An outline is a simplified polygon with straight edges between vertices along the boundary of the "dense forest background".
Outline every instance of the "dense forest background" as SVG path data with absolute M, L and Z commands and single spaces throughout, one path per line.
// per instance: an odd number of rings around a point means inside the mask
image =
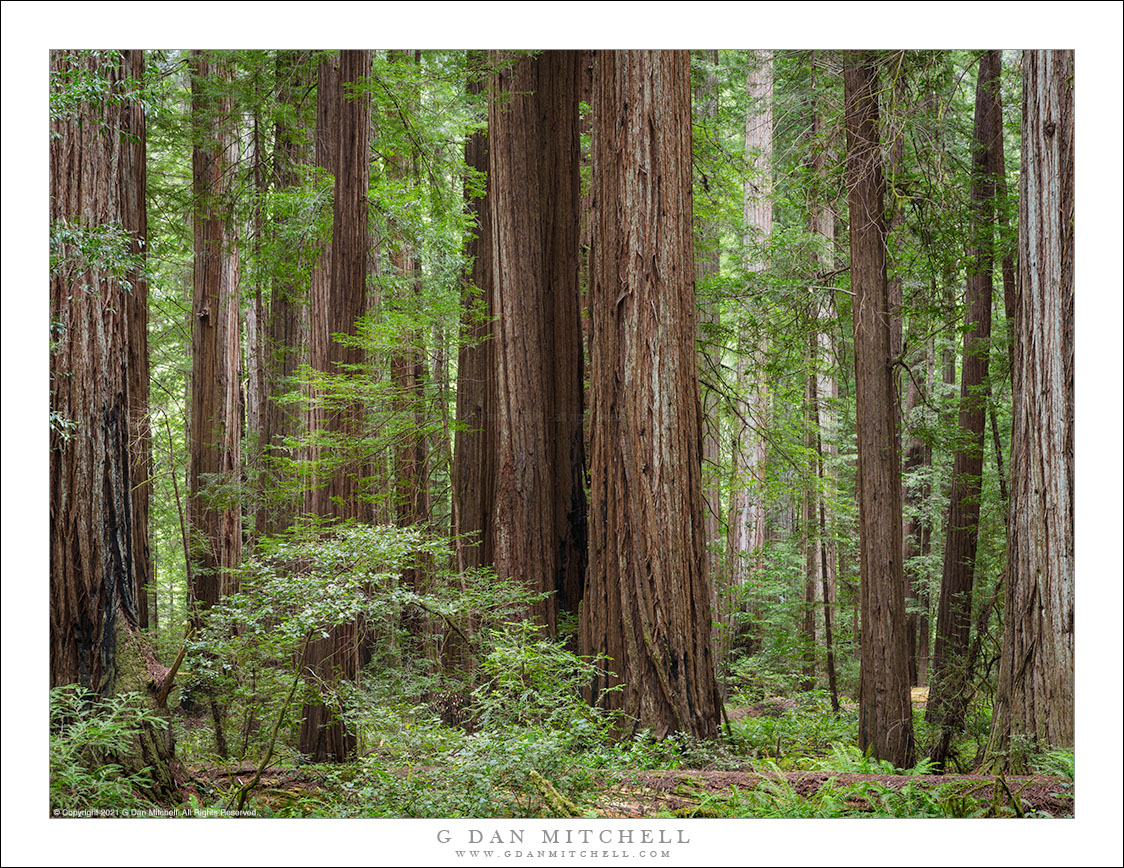
M 287 372 L 294 384 L 289 403 L 270 396 L 271 339 L 278 284 L 310 285 L 314 297 L 329 238 L 336 275 L 348 268 L 340 228 L 340 171 L 319 175 L 307 140 L 306 168 L 279 182 L 277 153 L 287 146 L 280 128 L 315 129 L 315 95 L 294 122 L 273 53 L 217 54 L 191 81 L 177 52 L 145 61 L 154 79 L 147 129 L 149 353 L 168 422 L 152 425 L 151 582 L 144 603 L 156 666 L 172 666 L 185 648 L 182 680 L 215 669 L 198 687 L 194 718 L 178 689 L 172 700 L 194 721 L 177 741 L 181 756 L 303 750 L 307 723 L 327 695 L 342 708 L 381 708 L 356 729 L 343 715 L 320 728 L 337 732 L 320 749 L 343 760 L 429 714 L 471 730 L 500 732 L 507 747 L 479 758 L 493 763 L 509 750 L 513 733 L 553 733 L 581 721 L 590 730 L 566 743 L 583 750 L 601 737 L 655 745 L 673 732 L 690 732 L 676 712 L 620 704 L 637 722 L 588 715 L 567 686 L 589 683 L 580 656 L 596 649 L 595 635 L 612 635 L 612 626 L 584 624 L 566 607 L 562 581 L 553 608 L 484 571 L 472 581 L 475 538 L 458 536 L 457 448 L 474 431 L 458 398 L 471 352 L 489 345 L 472 335 L 499 312 L 466 289 L 472 254 L 472 156 L 462 149 L 487 118 L 491 148 L 559 166 L 560 155 L 526 149 L 542 145 L 533 111 L 525 119 L 503 94 L 546 93 L 543 59 L 518 53 L 484 59 L 491 83 L 472 94 L 471 57 L 459 52 L 373 53 L 372 79 L 391 97 L 381 105 L 373 90 L 367 116 L 345 121 L 370 137 L 368 236 L 355 238 L 380 305 L 324 329 L 348 332 L 363 313 L 348 360 L 362 376 L 323 377 L 313 363 Z M 859 703 L 862 552 L 856 474 L 854 277 L 836 266 L 856 251 L 846 223 L 854 186 L 844 158 L 844 82 L 836 53 L 692 52 L 688 101 L 693 137 L 689 185 L 694 204 L 695 318 L 699 321 L 700 490 L 713 521 L 702 562 L 713 591 L 713 673 L 718 694 L 694 738 L 709 739 L 723 725 L 717 706 L 779 713 L 781 721 Z M 955 717 L 945 749 L 966 763 L 984 750 L 1003 627 L 997 603 L 1008 530 L 1002 486 L 1010 460 L 1010 342 L 1003 302 L 1003 253 L 1016 249 L 1017 212 L 999 184 L 980 194 L 972 168 L 980 52 L 879 54 L 871 62 L 880 83 L 890 291 L 902 292 L 895 386 L 902 413 L 902 533 L 908 539 L 911 519 L 929 536 L 901 564 L 910 579 L 903 611 L 915 639 L 905 659 L 909 682 L 925 686 L 925 645 L 938 634 L 938 602 L 946 593 L 948 507 L 957 478 L 980 480 L 977 548 L 963 653 L 981 670 L 967 673 L 973 699 Z M 185 320 L 204 185 L 227 184 L 218 210 L 239 275 L 238 471 L 194 471 L 188 361 L 202 354 Z M 976 203 L 991 195 L 996 225 L 990 362 L 978 386 L 967 385 Z M 339 668 L 324 670 L 338 684 L 295 700 L 289 687 L 306 691 L 311 644 L 294 598 L 315 608 L 313 619 L 347 628 L 366 695 L 347 696 Z M 592 335 L 595 243 L 578 220 L 579 358 L 587 384 L 599 375 Z M 185 557 L 180 506 L 196 496 L 214 513 L 217 540 L 236 510 L 243 528 L 236 541 L 199 547 L 212 565 Z M 338 518 L 374 519 L 374 528 L 330 533 L 315 527 L 268 547 L 263 543 L 286 503 Z M 997 63 L 995 94 L 1004 107 L 1008 190 L 1018 189 L 1018 60 Z M 265 450 L 272 405 L 308 418 L 308 394 L 341 425 Z M 782 761 L 797 754 L 756 715 L 725 725 L 734 753 Z M 954 469 L 963 452 L 959 430 L 980 386 L 990 386 L 982 466 L 975 472 Z M 566 798 L 583 790 L 558 765 L 540 787 L 530 773 L 553 761 L 540 752 L 499 773 L 522 779 L 537 799 Z M 574 102 L 577 197 L 610 190 L 593 185 L 594 139 L 588 131 L 593 100 Z M 560 195 L 537 200 L 516 176 L 514 201 L 488 205 L 516 230 L 543 219 Z M 508 427 L 516 428 L 548 391 L 527 386 L 514 358 Z M 499 268 L 531 270 L 553 260 L 550 243 L 539 254 L 494 243 Z M 367 461 L 370 470 L 318 506 L 307 480 L 348 477 L 339 468 Z M 293 57 L 292 80 L 324 87 L 324 58 Z M 503 540 L 475 563 L 496 567 L 543 557 L 542 551 L 504 551 Z M 237 154 L 200 187 L 197 150 Z M 362 594 L 325 596 L 343 568 L 364 577 Z M 191 596 L 217 604 L 183 643 Z M 919 722 L 923 752 L 941 750 L 941 726 Z M 876 760 L 895 746 L 864 735 L 860 716 L 858 739 Z M 512 632 L 512 615 L 528 614 L 547 629 Z M 336 110 L 347 112 L 360 91 L 341 86 Z M 592 466 L 597 448 L 579 424 L 576 435 Z M 688 742 L 662 764 L 690 767 Z M 424 536 L 376 530 L 424 525 Z M 825 746 L 851 737 L 841 730 L 819 736 Z M 911 432 L 922 458 L 910 466 Z

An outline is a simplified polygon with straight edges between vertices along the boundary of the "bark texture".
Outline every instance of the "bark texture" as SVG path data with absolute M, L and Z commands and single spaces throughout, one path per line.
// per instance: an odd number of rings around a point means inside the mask
M 273 234 L 278 262 L 271 276 L 269 312 L 265 326 L 264 385 L 265 398 L 262 417 L 261 441 L 264 455 L 263 484 L 269 489 L 285 475 L 275 470 L 275 464 L 294 457 L 286 446 L 286 440 L 299 434 L 303 428 L 299 405 L 285 403 L 277 399 L 293 390 L 296 369 L 305 356 L 307 339 L 308 289 L 300 275 L 308 273 L 305 248 L 285 243 L 286 230 L 293 228 L 295 214 L 284 211 L 279 207 L 267 231 Z M 312 83 L 303 51 L 279 51 L 276 62 L 279 110 L 274 127 L 274 147 L 270 183 L 276 191 L 290 191 L 300 184 L 300 167 L 312 159 L 312 142 L 302 126 L 293 119 L 300 117 L 300 101 Z M 258 535 L 277 534 L 292 523 L 299 506 L 293 494 L 282 491 L 267 491 L 256 517 Z
M 113 692 L 117 669 L 118 630 L 138 622 L 138 585 L 142 577 L 138 554 L 143 552 L 144 527 L 137 524 L 133 478 L 138 453 L 129 446 L 138 429 L 136 382 L 147 379 L 142 346 L 136 346 L 143 299 L 139 271 L 117 267 L 112 261 L 137 250 L 138 202 L 143 203 L 143 116 L 131 97 L 137 82 L 128 80 L 144 64 L 139 52 L 54 52 L 50 59 L 53 88 L 70 76 L 103 77 L 114 100 L 82 103 L 51 119 L 50 166 L 50 213 L 55 239 L 50 285 L 51 349 L 50 520 L 50 686 L 75 683 L 103 695 Z M 76 234 L 115 232 L 122 243 L 104 257 L 84 255 Z M 139 155 L 126 133 L 141 134 Z
M 891 353 L 890 303 L 887 279 L 876 65 L 866 52 L 849 53 L 844 59 L 845 116 L 850 223 L 851 277 L 853 307 L 861 574 L 861 646 L 859 747 L 904 769 L 913 763 L 913 731 L 908 678 L 902 557 L 901 501 L 896 402 Z
M 596 213 L 592 298 L 591 388 L 593 407 L 590 564 L 582 610 L 581 653 L 608 655 L 607 670 L 591 687 L 594 701 L 625 711 L 624 733 L 647 727 L 659 738 L 677 730 L 703 737 L 714 737 L 720 708 L 712 658 L 710 593 L 705 572 L 705 520 L 701 481 L 701 425 L 696 363 L 691 178 L 690 72 L 688 52 L 671 51 L 600 52 L 594 100 L 594 166 Z
M 149 368 L 147 330 L 148 284 L 143 268 L 146 257 L 147 227 L 146 182 L 146 126 L 144 103 L 139 99 L 128 100 L 122 110 L 121 172 L 124 178 L 122 226 L 130 236 L 130 254 L 143 266 L 130 275 L 131 291 L 127 295 L 129 328 L 130 453 L 133 518 L 133 561 L 136 574 L 138 625 L 143 628 L 157 628 L 155 567 L 149 518 L 152 483 L 152 448 L 149 412 Z M 132 88 L 139 88 L 144 76 L 144 50 L 123 51 L 123 73 Z M 152 597 L 151 613 L 149 603 L 150 593 Z
M 973 238 L 967 282 L 967 318 L 962 360 L 958 448 L 955 452 L 933 660 L 932 689 L 926 711 L 927 720 L 941 725 L 941 734 L 929 757 L 942 768 L 954 733 L 960 727 L 969 683 L 967 660 L 979 522 L 988 384 L 994 256 L 995 180 L 991 175 L 992 149 L 1002 147 L 1002 120 L 999 99 L 1000 51 L 986 51 L 980 59 L 976 96 L 972 184 L 970 192 Z
M 578 52 L 552 51 L 511 61 L 494 76 L 489 109 L 489 194 L 492 231 L 495 389 L 497 417 L 494 553 L 497 575 L 524 580 L 532 590 L 555 594 L 534 607 L 534 617 L 554 634 L 557 610 L 577 612 L 586 565 L 586 506 L 584 489 L 583 370 L 579 300 L 579 250 Z
M 996 762 L 1017 764 L 1016 740 L 1028 740 L 1042 747 L 1072 747 L 1074 743 L 1074 101 L 1074 56 L 1072 51 L 1035 50 L 1023 52 L 1023 154 L 1020 188 L 1018 283 L 1015 317 L 1014 417 L 1012 434 L 1006 615 L 998 684 L 988 754 Z
M 241 556 L 240 461 L 242 424 L 241 369 L 241 325 L 239 295 L 239 259 L 232 216 L 231 181 L 237 154 L 230 88 L 232 72 L 229 64 L 205 51 L 193 51 L 192 106 L 195 141 L 193 150 L 194 248 L 192 331 L 193 350 L 190 423 L 189 524 L 195 535 L 192 552 L 194 585 L 191 590 L 195 604 L 207 609 L 234 588 L 228 571 L 238 564 Z
M 491 337 L 493 313 L 492 292 L 492 249 L 490 205 L 486 188 L 482 197 L 467 197 L 467 206 L 473 217 L 475 232 L 466 243 L 466 256 L 472 265 L 463 295 L 462 342 L 458 353 L 456 415 L 459 425 L 456 433 L 454 457 L 454 495 L 457 513 L 458 568 L 462 570 L 491 565 L 493 561 L 493 514 L 496 480 L 494 463 L 496 452 L 496 424 L 494 382 L 494 343 Z M 488 140 L 484 131 L 477 131 L 466 141 L 465 160 L 468 166 L 485 176 L 488 169 Z M 481 77 L 484 57 L 477 51 L 467 87 L 471 94 L 480 95 L 486 91 Z
M 366 93 L 353 87 L 371 74 L 371 54 L 367 50 L 344 50 L 337 59 L 321 62 L 318 77 L 317 163 L 335 175 L 332 244 L 326 258 L 328 274 L 314 275 L 310 320 L 312 368 L 328 374 L 344 374 L 363 362 L 362 349 L 333 339 L 333 334 L 354 335 L 356 321 L 365 313 L 368 237 L 368 193 L 370 129 L 370 102 Z M 317 702 L 306 703 L 300 733 L 301 751 L 316 761 L 345 761 L 356 749 L 356 737 L 341 720 L 341 709 Z M 333 625 L 327 638 L 310 642 L 305 663 L 311 676 L 328 686 L 357 678 L 359 663 L 357 624 Z M 362 463 L 333 461 L 331 473 L 322 473 L 309 497 L 310 511 L 319 516 L 338 519 L 360 518 L 359 477 Z M 310 428 L 341 435 L 355 434 L 361 410 L 351 402 L 321 407 L 310 420 Z

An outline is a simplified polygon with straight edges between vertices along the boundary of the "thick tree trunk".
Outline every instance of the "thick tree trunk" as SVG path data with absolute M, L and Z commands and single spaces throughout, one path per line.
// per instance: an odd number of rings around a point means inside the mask
M 235 589 L 229 571 L 238 565 L 241 555 L 241 510 L 237 493 L 241 483 L 242 400 L 241 395 L 241 326 L 239 288 L 239 258 L 232 215 L 231 176 L 236 157 L 236 134 L 229 90 L 232 73 L 228 64 L 203 51 L 193 51 L 192 103 L 195 143 L 193 150 L 194 242 L 191 408 L 190 416 L 189 525 L 199 536 L 200 544 L 191 554 L 194 563 L 192 596 L 197 606 L 208 608 Z
M 593 700 L 626 712 L 625 732 L 646 727 L 659 739 L 676 730 L 707 738 L 715 736 L 720 708 L 712 658 L 710 593 L 705 572 L 705 509 L 701 486 L 701 425 L 697 374 L 691 182 L 690 70 L 688 52 L 607 51 L 600 53 L 595 91 L 594 167 L 597 207 L 592 295 L 593 331 L 591 382 L 593 413 L 592 510 L 590 564 L 582 610 L 582 654 L 608 656 L 607 670 L 592 686 Z
M 570 51 L 548 51 L 534 58 L 519 58 L 495 75 L 490 103 L 489 150 L 493 261 L 494 354 L 498 421 L 495 510 L 494 555 L 498 576 L 522 579 L 532 590 L 555 594 L 534 607 L 534 617 L 554 634 L 558 608 L 573 613 L 578 609 L 586 563 L 581 323 L 579 311 L 578 224 L 579 190 L 577 121 L 578 53 Z
M 960 729 L 965 702 L 961 701 L 971 684 L 966 670 L 980 510 L 985 419 L 987 402 L 994 254 L 995 183 L 989 172 L 992 163 L 991 148 L 1002 148 L 1002 122 L 999 96 L 1000 52 L 988 51 L 981 57 L 977 82 L 972 186 L 970 196 L 973 211 L 971 264 L 967 280 L 967 319 L 962 361 L 959 429 L 961 440 L 955 453 L 933 660 L 932 686 L 926 711 L 926 719 L 941 726 L 941 734 L 929 757 L 942 769 L 955 731 Z
M 913 741 L 905 630 L 904 579 L 902 567 L 901 502 L 896 403 L 891 364 L 890 302 L 887 284 L 882 175 L 878 125 L 877 74 L 873 59 L 864 52 L 849 53 L 844 62 L 845 113 L 850 222 L 855 364 L 862 608 L 859 747 L 904 769 L 912 765 Z
M 1042 748 L 1074 746 L 1074 133 L 1074 52 L 1033 50 L 1023 54 L 1023 155 L 1020 188 L 1018 296 L 1015 307 L 1016 333 L 1010 503 L 1007 540 L 1008 566 L 1004 635 L 988 755 L 994 763 L 1018 766 L 1019 757 L 1010 752 L 1016 739 L 1029 739 Z
M 364 361 L 362 349 L 330 338 L 337 334 L 355 335 L 355 322 L 365 313 L 368 234 L 368 197 L 370 114 L 369 97 L 351 87 L 371 74 L 371 53 L 365 50 L 344 50 L 337 60 L 321 62 L 318 84 L 317 162 L 335 176 L 333 229 L 329 273 L 314 280 L 310 319 L 312 368 L 330 374 L 343 374 Z M 301 751 L 316 761 L 345 761 L 355 752 L 356 738 L 341 719 L 340 710 L 321 703 L 306 703 L 300 734 Z M 332 626 L 328 638 L 310 642 L 306 657 L 308 670 L 319 680 L 330 685 L 358 677 L 358 629 L 355 623 Z M 338 519 L 359 518 L 359 473 L 350 462 L 336 466 L 332 473 L 318 480 L 309 498 L 312 513 Z M 351 405 L 321 409 L 309 427 L 341 434 L 354 433 L 360 408 Z
M 114 691 L 118 629 L 138 623 L 139 554 L 145 529 L 137 523 L 133 477 L 140 453 L 129 445 L 142 417 L 133 384 L 145 378 L 143 347 L 137 346 L 143 297 L 129 295 L 138 289 L 139 271 L 130 268 L 127 280 L 115 275 L 114 264 L 85 256 L 69 233 L 100 233 L 122 229 L 131 234 L 108 259 L 137 251 L 137 232 L 143 211 L 143 163 L 123 132 L 139 134 L 143 154 L 143 115 L 130 95 L 138 85 L 127 80 L 144 63 L 137 52 L 76 54 L 57 50 L 50 55 L 52 78 L 81 70 L 84 74 L 104 77 L 114 100 L 81 103 L 70 115 L 51 119 L 50 166 L 50 201 L 53 241 L 50 292 L 51 339 L 50 528 L 50 687 L 75 683 L 104 696 Z

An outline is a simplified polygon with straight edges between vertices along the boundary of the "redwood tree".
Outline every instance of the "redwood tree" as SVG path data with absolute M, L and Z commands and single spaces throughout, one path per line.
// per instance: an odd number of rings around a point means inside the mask
M 494 343 L 491 339 L 493 310 L 491 286 L 492 276 L 492 248 L 490 207 L 486 188 L 483 196 L 466 195 L 466 204 L 474 220 L 474 233 L 468 238 L 465 254 L 472 267 L 463 294 L 462 339 L 458 352 L 456 405 L 456 415 L 459 425 L 456 433 L 453 472 L 456 544 L 459 570 L 493 564 L 493 528 L 492 517 L 496 479 L 493 464 L 495 457 Z M 465 163 L 477 172 L 486 175 L 488 167 L 487 135 L 478 130 L 468 137 L 465 147 Z M 480 95 L 485 92 L 482 69 L 485 56 L 481 51 L 470 54 L 470 67 L 467 87 L 470 94 Z
M 853 307 L 861 574 L 861 636 L 859 748 L 905 769 L 913 764 L 913 733 L 907 659 L 896 397 L 892 367 L 891 311 L 887 279 L 883 199 L 884 191 L 880 152 L 877 66 L 870 52 L 850 52 L 844 59 L 845 120 L 850 237 L 850 266 Z
M 371 74 L 371 53 L 365 50 L 344 50 L 336 58 L 323 61 L 318 72 L 317 163 L 335 175 L 332 244 L 315 278 L 310 309 L 311 367 L 326 374 L 347 373 L 364 360 L 361 348 L 335 339 L 335 335 L 355 335 L 356 321 L 365 313 L 368 242 L 368 197 L 370 126 L 370 100 L 359 85 Z M 313 700 L 305 704 L 300 734 L 300 750 L 315 761 L 345 761 L 355 752 L 356 738 L 341 719 L 341 710 Z M 353 623 L 332 626 L 328 637 L 310 642 L 304 662 L 317 679 L 330 685 L 357 678 L 359 662 L 357 625 Z M 321 473 L 309 497 L 310 512 L 327 519 L 359 518 L 359 483 L 356 466 L 333 460 L 332 469 Z M 309 428 L 344 435 L 355 432 L 359 409 L 350 403 L 334 401 L 316 410 Z
M 232 217 L 232 168 L 236 159 L 236 140 L 230 86 L 233 74 L 229 62 L 204 51 L 193 51 L 192 110 L 194 143 L 192 158 L 194 214 L 194 241 L 191 407 L 190 411 L 189 524 L 198 537 L 192 552 L 193 600 L 203 608 L 213 605 L 232 589 L 229 571 L 239 563 L 241 552 L 241 512 L 236 493 L 239 485 L 242 418 L 240 383 L 241 369 L 241 327 L 239 295 L 239 260 Z
M 554 633 L 557 608 L 576 613 L 586 564 L 581 323 L 578 308 L 579 289 L 578 52 L 550 50 L 535 57 L 493 58 L 500 67 L 491 84 L 488 134 L 492 265 L 493 347 L 497 425 L 495 466 L 494 553 L 497 574 L 524 580 L 532 590 L 556 594 L 535 607 L 534 616 Z
M 140 338 L 144 312 L 144 289 L 137 256 L 143 225 L 143 113 L 137 104 L 137 77 L 143 69 L 143 52 L 56 52 L 51 53 L 52 103 L 50 154 L 50 200 L 52 263 L 50 279 L 51 359 L 50 500 L 50 686 L 77 683 L 104 696 L 114 689 L 118 629 L 138 622 L 138 588 L 148 568 L 143 564 L 145 527 L 138 523 L 134 475 L 140 468 L 129 443 L 142 422 L 136 384 L 147 380 L 147 358 Z M 70 85 L 99 80 L 84 98 L 70 105 Z
M 594 94 L 594 178 L 596 203 L 591 297 L 592 331 L 591 390 L 593 411 L 590 558 L 581 622 L 581 653 L 609 657 L 591 689 L 595 702 L 625 711 L 624 733 L 647 727 L 659 738 L 678 730 L 703 738 L 715 736 L 720 706 L 712 659 L 710 594 L 706 577 L 705 522 L 701 475 L 702 440 L 697 372 L 692 222 L 690 65 L 686 51 L 601 51 Z
M 1006 614 L 996 698 L 987 753 L 993 763 L 1019 766 L 1021 757 L 1011 750 L 1017 738 L 1026 739 L 1042 747 L 1073 747 L 1074 739 L 1074 56 L 1071 50 L 1028 50 L 1023 53 L 1022 158 L 1020 180 L 1018 282 L 1015 316 L 1014 410 L 1007 540 Z
M 942 768 L 953 736 L 961 724 L 969 675 L 967 657 L 979 523 L 982 480 L 985 414 L 987 402 L 994 256 L 995 180 L 990 171 L 995 162 L 990 151 L 1002 147 L 1002 119 L 999 99 L 1000 51 L 986 51 L 980 58 L 976 95 L 973 168 L 970 196 L 973 216 L 971 261 L 967 281 L 967 329 L 964 338 L 960 402 L 959 435 L 961 439 L 955 452 L 933 660 L 933 684 L 926 712 L 927 720 L 941 724 L 941 732 L 929 756 Z
M 270 304 L 265 330 L 264 384 L 266 396 L 262 421 L 261 441 L 266 458 L 262 480 L 267 487 L 282 480 L 282 474 L 275 471 L 274 465 L 286 456 L 285 440 L 300 433 L 302 422 L 297 407 L 277 399 L 294 388 L 294 379 L 298 365 L 304 356 L 307 326 L 308 285 L 300 279 L 308 268 L 302 261 L 302 247 L 286 244 L 286 237 L 294 232 L 296 215 L 283 204 L 278 204 L 267 231 L 275 241 L 277 261 L 272 270 Z M 275 120 L 272 171 L 269 182 L 277 192 L 293 193 L 300 183 L 301 166 L 311 161 L 311 138 L 299 122 L 301 98 L 311 85 L 307 51 L 278 51 L 275 63 L 278 97 L 278 107 Z M 256 530 L 259 535 L 278 533 L 291 524 L 298 507 L 291 495 L 267 490 L 256 516 Z
M 758 347 L 751 346 L 749 334 L 738 335 L 739 347 L 736 374 L 740 395 L 734 461 L 735 478 L 730 497 L 728 529 L 728 551 L 731 589 L 748 586 L 759 571 L 766 537 L 764 486 L 767 455 L 766 440 L 759 432 L 765 428 L 769 414 L 768 383 L 762 366 L 756 373 L 749 363 L 755 350 L 763 361 L 768 356 L 768 341 L 763 339 Z M 748 272 L 763 272 L 767 266 L 762 256 L 754 255 L 754 250 L 764 247 L 773 227 L 773 207 L 769 194 L 772 184 L 773 116 L 773 55 L 771 51 L 750 52 L 747 88 L 750 104 L 746 117 L 744 144 L 747 157 L 753 160 L 754 171 L 744 179 L 743 214 L 746 230 L 744 245 L 747 252 L 745 267 Z M 755 653 L 762 644 L 762 594 L 753 593 L 751 605 L 754 624 L 746 645 L 746 652 Z M 744 312 L 748 319 L 760 316 L 762 312 L 751 309 Z

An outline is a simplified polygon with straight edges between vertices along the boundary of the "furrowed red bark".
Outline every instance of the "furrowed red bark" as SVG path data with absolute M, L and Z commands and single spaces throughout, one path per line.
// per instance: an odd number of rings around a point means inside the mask
M 128 233 L 112 256 L 138 252 L 144 188 L 134 189 L 143 177 L 143 113 L 135 103 L 136 82 L 130 80 L 144 64 L 139 52 L 54 52 L 50 59 L 52 77 L 76 73 L 103 77 L 117 101 L 83 102 L 72 113 L 51 119 L 50 153 L 50 217 L 60 243 L 50 281 L 51 353 L 50 514 L 50 686 L 54 687 L 75 683 L 104 696 L 112 692 L 117 674 L 117 631 L 138 622 L 138 586 L 141 582 L 144 527 L 138 524 L 133 476 L 143 454 L 129 445 L 140 432 L 142 397 L 132 387 L 147 376 L 143 346 L 139 345 L 143 292 L 140 273 L 130 267 L 123 277 L 112 263 L 84 255 L 64 234 L 111 231 Z M 130 141 L 124 133 L 140 135 L 140 142 Z
M 241 511 L 237 492 L 240 486 L 242 417 L 239 258 L 232 215 L 231 180 L 237 151 L 230 85 L 232 73 L 229 63 L 204 51 L 193 51 L 192 106 L 195 140 L 193 151 L 194 241 L 191 408 L 188 519 L 200 542 L 191 553 L 194 563 L 192 596 L 197 606 L 208 609 L 235 588 L 229 571 L 238 565 L 241 555 Z
M 913 741 L 905 630 L 904 577 L 902 566 L 901 503 L 896 402 L 892 364 L 891 310 L 887 281 L 883 197 L 876 68 L 873 56 L 866 52 L 849 52 L 844 61 L 845 114 L 853 308 L 860 529 L 862 633 L 861 642 L 859 748 L 904 769 L 912 765 Z
M 497 418 L 494 553 L 497 574 L 525 581 L 530 589 L 554 595 L 533 607 L 533 617 L 554 633 L 558 609 L 576 613 L 584 578 L 586 558 L 586 507 L 584 490 L 583 379 L 579 293 L 578 52 L 549 50 L 534 58 L 511 59 L 492 81 L 488 142 L 493 279 L 492 284 L 495 389 Z
M 471 261 L 471 271 L 463 294 L 462 341 L 458 354 L 457 408 L 456 417 L 460 426 L 456 432 L 454 459 L 454 495 L 457 506 L 458 568 L 462 570 L 491 565 L 493 561 L 493 515 L 496 479 L 494 467 L 496 424 L 493 365 L 494 361 L 492 281 L 492 249 L 490 205 L 486 189 L 484 196 L 469 198 L 467 204 L 476 230 L 466 242 L 466 257 Z M 466 141 L 465 162 L 483 175 L 488 171 L 488 139 L 483 131 L 476 131 Z M 485 92 L 481 70 L 486 58 L 483 52 L 473 52 L 473 69 L 467 83 L 469 93 L 479 95 Z
M 337 59 L 321 62 L 318 77 L 317 163 L 332 172 L 335 177 L 333 231 L 330 251 L 324 255 L 329 267 L 314 277 L 310 319 L 312 368 L 330 374 L 342 374 L 363 362 L 363 349 L 332 339 L 333 334 L 355 335 L 356 321 L 365 314 L 368 237 L 368 199 L 370 115 L 370 97 L 361 89 L 352 89 L 371 74 L 371 52 L 364 50 L 344 50 Z M 305 703 L 300 738 L 301 751 L 316 761 L 345 761 L 355 753 L 356 737 L 341 718 L 341 710 L 322 703 Z M 306 656 L 308 672 L 330 685 L 357 678 L 359 665 L 358 626 L 354 623 L 331 626 L 328 638 L 311 641 Z M 311 513 L 336 519 L 360 518 L 359 477 L 362 463 L 337 465 L 330 474 L 322 475 L 308 497 Z M 345 434 L 355 432 L 360 408 L 352 405 L 319 409 L 310 420 L 310 428 Z
M 608 51 L 599 53 L 594 109 L 595 247 L 593 258 L 591 391 L 593 406 L 590 561 L 581 621 L 581 653 L 610 657 L 590 690 L 593 701 L 625 712 L 621 734 L 648 728 L 658 738 L 678 730 L 703 738 L 715 736 L 720 706 L 712 658 L 710 593 L 706 577 L 705 522 L 701 480 L 701 426 L 697 374 L 691 181 L 690 69 L 687 51 Z

